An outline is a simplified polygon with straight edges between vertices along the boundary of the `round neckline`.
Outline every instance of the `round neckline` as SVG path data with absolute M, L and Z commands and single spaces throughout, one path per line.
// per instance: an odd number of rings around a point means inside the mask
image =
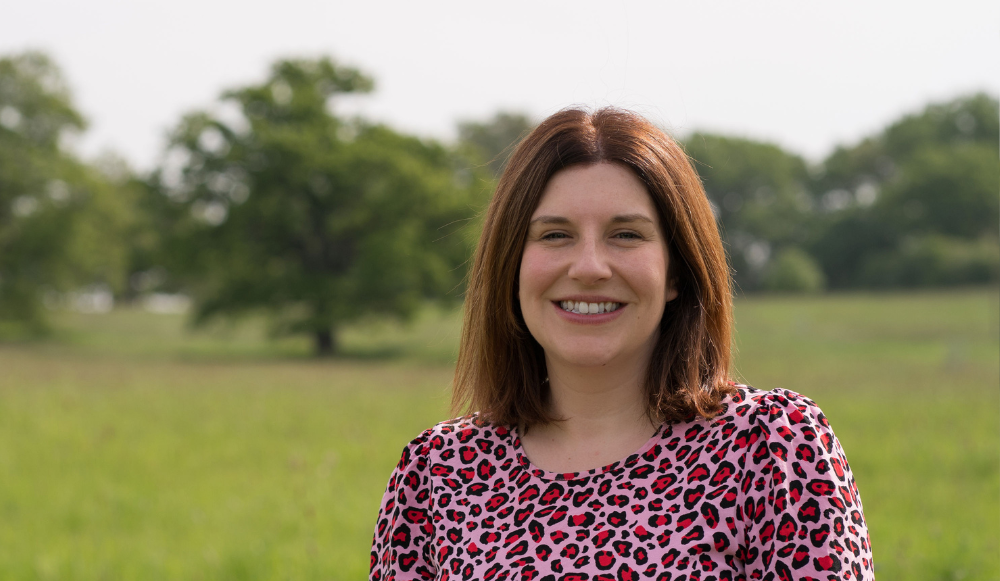
M 638 450 L 619 460 L 607 465 L 591 469 L 587 471 L 560 473 L 545 470 L 533 464 L 527 456 L 521 444 L 521 436 L 517 426 L 508 427 L 512 435 L 511 444 L 514 449 L 516 459 L 520 467 L 536 477 L 546 480 L 564 481 L 583 480 L 594 476 L 613 472 L 620 468 L 627 467 L 637 462 L 639 457 L 651 449 L 661 438 L 665 425 L 661 424 L 654 433 Z

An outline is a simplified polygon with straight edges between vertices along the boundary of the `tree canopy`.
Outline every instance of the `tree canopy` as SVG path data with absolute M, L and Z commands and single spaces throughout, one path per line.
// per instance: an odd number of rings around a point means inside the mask
M 996 185 L 1000 183 L 998 102 L 982 93 L 928 106 L 919 113 L 908 115 L 852 147 L 840 147 L 828 157 L 814 186 L 826 215 L 821 223 L 822 231 L 809 246 L 834 287 L 844 288 L 986 283 L 1000 281 L 1000 204 Z
M 767 266 L 773 257 L 785 249 L 802 245 L 809 237 L 815 222 L 813 218 L 814 199 L 808 187 L 809 178 L 805 161 L 801 157 L 788 153 L 776 145 L 746 139 L 702 133 L 695 133 L 684 140 L 686 151 L 693 158 L 696 169 L 702 177 L 706 192 L 716 212 L 735 274 L 737 286 L 744 290 L 756 290 L 763 286 Z
M 91 283 L 102 283 L 117 289 L 123 286 L 127 249 L 121 238 L 129 219 L 128 200 L 124 193 L 95 168 L 81 162 L 63 149 L 62 142 L 66 137 L 83 129 L 85 125 L 82 115 L 74 108 L 69 90 L 59 70 L 51 60 L 41 53 L 29 52 L 0 59 L 0 336 L 41 332 L 46 326 L 42 302 L 42 295 Z
M 203 111 L 186 116 L 173 133 L 168 165 L 154 178 L 174 214 L 172 268 L 183 276 L 197 299 L 197 319 L 257 312 L 269 313 L 277 332 L 311 332 L 319 353 L 334 352 L 337 326 L 374 312 L 407 317 L 427 298 L 450 296 L 457 299 L 470 238 L 461 231 L 472 211 L 468 176 L 451 152 L 439 144 L 398 134 L 387 127 L 335 115 L 336 96 L 370 90 L 373 81 L 358 70 L 322 60 L 279 60 L 263 84 L 236 89 L 222 96 L 231 118 Z

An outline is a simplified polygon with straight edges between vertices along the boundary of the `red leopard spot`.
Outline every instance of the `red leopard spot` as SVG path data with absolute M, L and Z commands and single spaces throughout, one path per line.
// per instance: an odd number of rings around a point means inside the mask
M 482 494 L 489 489 L 488 485 L 483 483 L 477 482 L 466 487 L 466 490 L 469 495 L 478 496 Z
M 618 577 L 622 581 L 639 581 L 638 573 L 631 569 L 627 564 L 623 564 L 619 569 L 617 573 Z
M 674 474 L 665 474 L 660 476 L 654 481 L 650 487 L 651 491 L 655 494 L 661 494 L 676 482 L 677 478 Z
M 615 534 L 613 530 L 605 530 L 599 532 L 594 538 L 594 546 L 597 548 L 602 548 L 607 542 L 613 538 Z
M 694 522 L 696 518 L 698 513 L 692 512 L 681 516 L 677 518 L 677 523 L 676 530 L 680 531 L 681 530 L 688 527 Z
M 506 557 L 509 558 L 521 555 L 526 553 L 528 549 L 528 544 L 525 539 L 517 544 L 507 552 Z
M 405 571 L 409 570 L 417 560 L 417 555 L 415 551 L 405 554 L 400 557 L 401 568 Z
M 509 499 L 508 495 L 504 493 L 499 493 L 490 498 L 486 503 L 485 507 L 487 511 L 496 511 L 500 507 L 504 505 Z
M 468 446 L 462 446 L 459 450 L 459 454 L 460 458 L 463 463 L 468 464 L 475 460 L 476 457 L 478 457 L 478 452 L 475 448 Z
M 551 548 L 546 545 L 539 545 L 536 549 L 536 556 L 543 561 L 547 561 L 551 554 L 552 553 Z
M 687 481 L 689 483 L 703 480 L 708 478 L 709 474 L 708 470 L 703 465 L 699 465 L 688 474 Z
M 677 549 L 672 549 L 661 557 L 661 564 L 665 567 L 669 567 L 673 565 L 677 558 L 680 554 Z
M 795 551 L 793 555 L 793 559 L 792 564 L 794 568 L 798 569 L 802 567 L 808 563 L 809 557 L 809 552 L 808 548 L 804 545 L 800 545 Z
M 619 556 L 626 558 L 631 555 L 631 551 L 632 543 L 625 541 L 617 541 L 612 543 L 612 547 Z
M 814 558 L 814 564 L 817 569 L 827 571 L 840 571 L 840 562 L 836 557 L 830 556 L 823 556 L 825 557 Z
M 556 524 L 562 521 L 566 516 L 568 512 L 568 509 L 564 507 L 557 507 L 552 513 L 552 515 L 547 524 L 551 525 Z
M 624 506 L 628 504 L 628 497 L 621 495 L 613 495 L 607 498 L 609 504 L 619 507 Z
M 515 525 L 522 525 L 531 515 L 534 509 L 534 505 L 530 505 L 518 511 L 517 510 L 514 516 L 514 521 Z
M 689 532 L 682 536 L 682 542 L 686 543 L 702 539 L 704 536 L 704 532 L 701 526 L 694 526 Z
M 832 495 L 835 489 L 831 482 L 817 479 L 818 480 L 813 480 L 808 483 L 808 489 L 814 494 L 820 496 L 827 496 Z
M 519 495 L 518 498 L 519 503 L 527 502 L 537 497 L 540 493 L 539 488 L 535 485 L 531 485 L 523 490 Z
M 484 480 L 488 480 L 496 473 L 496 469 L 494 465 L 487 460 L 483 460 L 478 464 L 477 469 L 477 473 L 480 479 Z
M 614 565 L 616 558 L 612 552 L 608 551 L 601 551 L 595 554 L 595 563 L 600 570 L 609 570 Z

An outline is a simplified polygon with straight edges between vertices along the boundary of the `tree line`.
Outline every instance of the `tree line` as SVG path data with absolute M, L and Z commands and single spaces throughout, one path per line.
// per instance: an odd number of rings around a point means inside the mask
M 371 313 L 409 318 L 428 300 L 460 302 L 466 265 L 476 242 L 477 222 L 512 146 L 534 126 L 534 119 L 516 112 L 498 112 L 492 119 L 459 121 L 457 141 L 448 143 L 406 135 L 386 125 L 337 112 L 339 96 L 374 90 L 372 77 L 328 58 L 276 61 L 265 81 L 224 92 L 217 103 L 183 116 L 170 133 L 161 162 L 150 172 L 135 172 L 113 154 L 85 162 L 64 147 L 67 137 L 86 129 L 58 67 L 44 54 L 32 52 L 0 58 L 0 338 L 45 332 L 46 299 L 82 286 L 100 283 L 126 302 L 151 292 L 184 293 L 194 299 L 194 321 L 265 313 L 275 333 L 310 333 L 319 354 L 336 351 L 336 328 Z M 740 292 L 817 292 L 826 289 L 872 289 L 994 284 L 1000 280 L 1000 185 L 998 101 L 990 95 L 974 94 L 927 106 L 851 146 L 840 147 L 818 164 L 774 144 L 699 131 L 680 138 L 702 177 L 720 225 Z

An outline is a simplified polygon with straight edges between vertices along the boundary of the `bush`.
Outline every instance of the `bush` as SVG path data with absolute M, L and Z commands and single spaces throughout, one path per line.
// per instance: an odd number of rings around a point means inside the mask
M 762 282 L 765 290 L 773 292 L 800 293 L 814 293 L 822 291 L 825 286 L 825 276 L 814 259 L 800 248 L 792 247 L 782 250 L 766 268 Z
M 994 283 L 1000 281 L 1000 241 L 989 236 L 973 240 L 934 235 L 928 235 L 923 237 L 906 239 L 896 250 L 875 255 L 866 260 L 862 267 L 860 282 L 864 286 L 885 287 L 912 286 L 916 287 L 953 286 Z

